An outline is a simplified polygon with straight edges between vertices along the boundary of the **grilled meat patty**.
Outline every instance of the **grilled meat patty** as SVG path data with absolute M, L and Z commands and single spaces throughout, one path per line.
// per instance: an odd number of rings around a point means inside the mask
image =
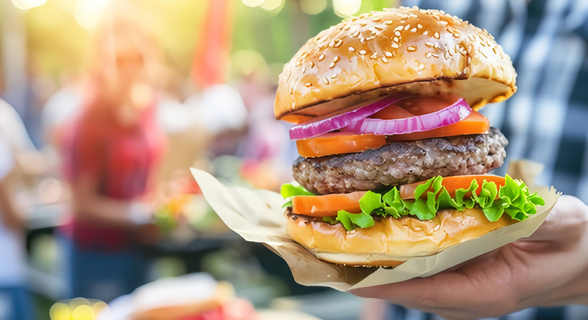
M 313 158 L 300 157 L 293 163 L 293 176 L 296 181 L 312 192 L 320 194 L 347 193 L 357 191 L 375 190 L 387 186 L 393 186 L 416 182 L 428 179 L 438 175 L 445 176 L 484 174 L 491 170 L 501 166 L 506 156 L 505 147 L 509 142 L 497 128 L 491 128 L 487 134 L 470 135 L 428 139 L 403 142 L 392 142 L 378 149 L 373 149 L 358 153 L 344 154 Z

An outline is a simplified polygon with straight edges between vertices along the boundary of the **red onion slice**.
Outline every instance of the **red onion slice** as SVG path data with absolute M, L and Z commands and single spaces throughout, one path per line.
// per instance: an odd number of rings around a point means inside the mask
M 290 129 L 290 136 L 291 140 L 296 140 L 310 138 L 346 127 L 350 125 L 355 121 L 360 120 L 372 115 L 385 108 L 397 102 L 410 97 L 410 95 L 404 94 L 389 96 L 371 104 L 342 113 L 334 113 L 311 120 L 295 126 Z
M 471 108 L 463 98 L 461 98 L 450 106 L 436 112 L 408 118 L 388 120 L 366 118 L 353 121 L 348 127 L 344 128 L 345 131 L 364 134 L 369 133 L 377 135 L 393 135 L 427 131 L 450 125 L 459 122 L 471 114 Z

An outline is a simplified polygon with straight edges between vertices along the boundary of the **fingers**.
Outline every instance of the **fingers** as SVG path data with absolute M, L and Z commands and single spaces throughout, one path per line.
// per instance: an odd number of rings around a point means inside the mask
M 441 307 L 450 307 L 457 306 L 463 303 L 463 298 L 475 293 L 471 291 L 471 283 L 466 277 L 458 273 L 451 272 L 440 274 L 426 278 L 418 278 L 398 283 L 354 290 L 351 293 L 362 297 L 384 299 L 393 303 L 420 309 L 427 309 Z

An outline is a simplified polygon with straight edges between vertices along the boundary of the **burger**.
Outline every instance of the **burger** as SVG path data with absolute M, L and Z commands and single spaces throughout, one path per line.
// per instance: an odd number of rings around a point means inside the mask
M 395 267 L 412 258 L 433 255 L 449 247 L 481 236 L 491 231 L 527 219 L 544 202 L 521 181 L 488 174 L 503 165 L 508 141 L 498 129 L 490 127 L 488 119 L 476 111 L 487 104 L 504 101 L 516 92 L 516 73 L 510 59 L 489 33 L 442 11 L 400 7 L 354 17 L 321 32 L 305 44 L 285 67 L 280 77 L 274 108 L 276 118 L 296 124 L 290 129 L 290 139 L 295 140 L 300 157 L 293 164 L 294 183 L 283 185 L 281 190 L 286 202 L 287 231 L 290 237 L 322 260 L 341 265 L 373 267 Z

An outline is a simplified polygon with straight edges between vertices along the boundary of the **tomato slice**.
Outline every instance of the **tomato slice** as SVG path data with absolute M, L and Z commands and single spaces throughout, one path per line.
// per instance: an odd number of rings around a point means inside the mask
M 493 182 L 500 187 L 505 185 L 505 178 L 503 177 L 492 175 L 466 175 L 464 176 L 460 176 L 444 177 L 442 181 L 442 185 L 446 188 L 450 196 L 454 197 L 457 189 L 463 188 L 467 189 L 470 185 L 472 180 L 477 180 L 479 186 L 476 192 L 478 195 L 481 191 L 483 181 Z M 415 195 L 414 193 L 417 186 L 426 182 L 425 180 L 420 182 L 400 186 L 400 195 L 402 199 L 414 199 Z M 466 196 L 471 196 L 471 194 L 466 194 Z
M 431 138 L 475 134 L 479 134 L 487 132 L 489 130 L 490 126 L 488 119 L 478 112 L 472 110 L 471 114 L 463 120 L 457 123 L 447 126 L 424 132 L 418 132 L 400 135 L 394 135 L 386 137 L 388 142 L 403 141 L 411 141 Z
M 295 214 L 299 214 L 309 216 L 321 217 L 330 216 L 336 216 L 338 210 L 344 210 L 353 213 L 358 213 L 362 211 L 359 205 L 359 201 L 366 192 L 352 192 L 354 193 L 342 194 L 334 194 L 315 196 L 296 196 L 292 197 L 292 212 Z
M 318 157 L 336 154 L 339 154 L 361 152 L 370 149 L 377 149 L 387 144 L 385 136 L 380 136 L 368 134 L 353 134 L 342 132 L 335 132 L 326 134 L 313 138 L 300 140 L 296 141 L 299 154 L 304 157 Z

